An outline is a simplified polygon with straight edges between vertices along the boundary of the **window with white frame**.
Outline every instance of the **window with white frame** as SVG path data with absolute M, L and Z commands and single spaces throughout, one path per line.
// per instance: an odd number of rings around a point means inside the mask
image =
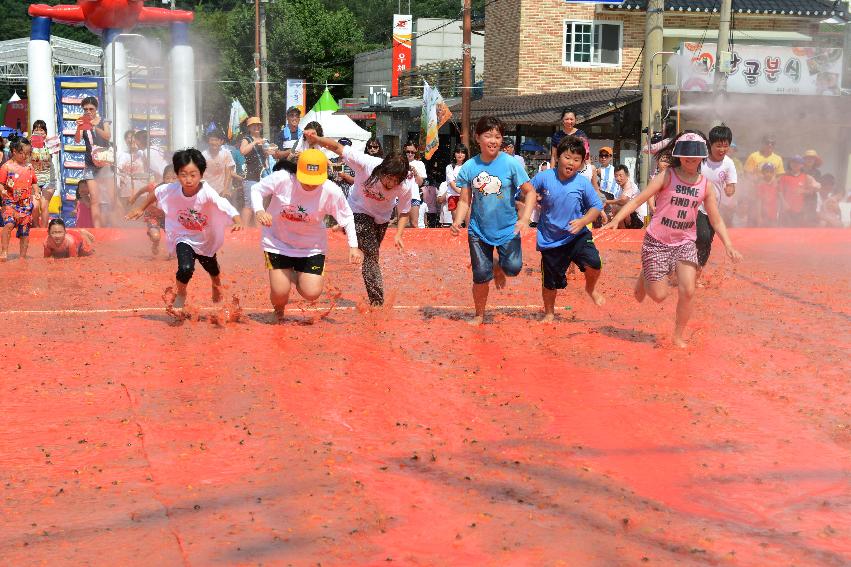
M 616 22 L 568 21 L 564 25 L 565 35 L 563 63 L 567 66 L 619 66 L 621 62 L 622 32 L 622 23 Z

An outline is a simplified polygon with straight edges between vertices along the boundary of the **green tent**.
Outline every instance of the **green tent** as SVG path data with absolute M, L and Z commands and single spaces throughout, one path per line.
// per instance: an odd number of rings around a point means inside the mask
M 327 87 L 326 88 L 319 99 L 312 108 L 311 110 L 315 112 L 329 111 L 334 112 L 340 109 Z

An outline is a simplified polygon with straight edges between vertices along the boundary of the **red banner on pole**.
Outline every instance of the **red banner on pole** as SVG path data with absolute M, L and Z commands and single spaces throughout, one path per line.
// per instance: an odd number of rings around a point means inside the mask
M 398 96 L 398 81 L 400 73 L 411 68 L 412 38 L 412 17 L 408 15 L 395 14 L 393 21 L 393 30 L 392 69 L 391 96 Z

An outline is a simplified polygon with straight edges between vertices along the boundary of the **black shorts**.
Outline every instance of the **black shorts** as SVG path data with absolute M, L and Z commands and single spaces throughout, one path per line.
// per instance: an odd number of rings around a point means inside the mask
M 275 269 L 279 269 L 284 270 L 291 269 L 297 272 L 308 274 L 322 275 L 324 271 L 325 255 L 319 254 L 307 257 L 292 257 L 275 253 L 264 251 L 266 268 L 270 270 Z
M 569 243 L 558 247 L 540 250 L 541 254 L 541 264 L 543 287 L 551 290 L 567 288 L 566 272 L 572 261 L 583 273 L 587 267 L 598 270 L 602 267 L 600 256 L 593 242 L 591 233 L 585 230 Z

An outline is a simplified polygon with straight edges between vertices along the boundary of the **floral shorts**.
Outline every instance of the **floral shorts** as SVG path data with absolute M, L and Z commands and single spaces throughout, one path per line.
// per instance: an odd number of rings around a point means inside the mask
M 33 222 L 32 214 L 34 207 L 31 201 L 16 201 L 9 199 L 3 199 L 1 208 L 2 212 L 2 226 L 17 226 L 16 234 L 17 238 L 27 237 Z
M 698 262 L 696 243 L 691 241 L 678 245 L 669 245 L 659 241 L 646 232 L 641 251 L 643 278 L 650 282 L 662 280 L 675 270 L 678 262 L 688 262 L 697 266 Z

